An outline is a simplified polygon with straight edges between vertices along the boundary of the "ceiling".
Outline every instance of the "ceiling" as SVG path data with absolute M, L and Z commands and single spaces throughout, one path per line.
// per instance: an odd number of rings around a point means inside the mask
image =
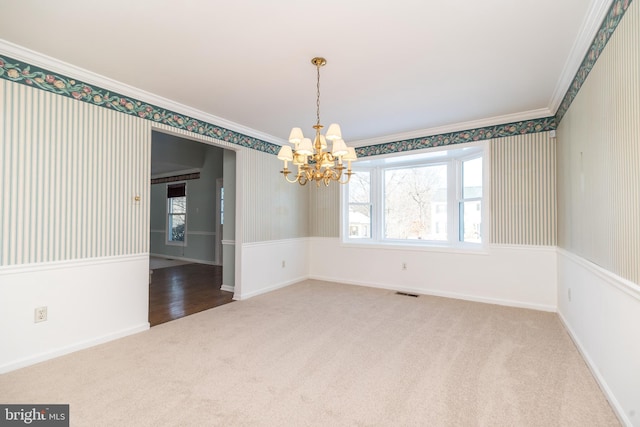
M 384 1 L 378 0 L 247 0 L 225 1 L 195 0 L 170 1 L 114 0 L 93 3 L 82 0 L 43 1 L 39 0 L 0 0 L 0 39 L 57 59 L 153 95 L 157 98 L 138 98 L 168 108 L 177 104 L 190 107 L 194 117 L 276 143 L 284 141 L 293 125 L 311 134 L 316 114 L 316 69 L 309 61 L 315 56 L 325 56 L 328 65 L 321 69 L 321 123 L 340 123 L 345 141 L 359 146 L 521 120 L 553 116 L 612 0 L 461 0 L 457 1 L 405 0 Z

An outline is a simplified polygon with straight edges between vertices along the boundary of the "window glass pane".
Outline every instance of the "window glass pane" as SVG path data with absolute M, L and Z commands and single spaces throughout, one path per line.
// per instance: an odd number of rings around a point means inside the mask
M 471 198 L 482 197 L 482 158 L 477 158 L 463 162 L 463 191 L 462 198 L 466 199 Z
M 396 239 L 447 240 L 447 165 L 434 165 L 418 167 L 384 170 L 384 216 L 385 238 Z
M 349 204 L 348 227 L 348 237 L 356 239 L 359 238 L 371 238 L 371 205 L 365 204 Z
M 220 224 L 223 225 L 224 223 L 224 190 L 223 186 L 220 190 Z
M 176 197 L 174 198 L 170 198 L 169 201 L 170 206 L 169 208 L 169 212 L 172 213 L 186 213 L 186 197 Z
M 482 215 L 481 200 L 471 201 L 460 203 L 461 209 L 460 216 L 463 220 L 462 229 L 462 241 L 466 242 L 481 243 L 481 229 Z
M 351 178 L 349 184 L 348 190 L 349 194 L 349 203 L 370 203 L 370 172 L 366 171 L 357 171 Z
M 185 215 L 174 215 L 169 215 L 169 241 L 184 241 L 185 233 Z

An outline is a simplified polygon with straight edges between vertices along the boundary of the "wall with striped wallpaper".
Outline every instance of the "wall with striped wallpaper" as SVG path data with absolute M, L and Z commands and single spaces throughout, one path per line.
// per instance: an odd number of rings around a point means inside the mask
M 558 130 L 559 196 L 559 246 L 626 279 L 640 284 L 640 6 L 632 3 L 605 50 L 600 57 L 562 121 Z
M 550 246 L 556 246 L 556 177 L 555 138 L 551 138 L 549 132 L 499 138 L 491 141 L 490 177 L 491 197 L 490 205 L 491 243 L 496 244 Z
M 246 150 L 239 161 L 238 167 L 244 174 L 240 191 L 243 211 L 242 220 L 243 242 L 247 243 L 308 237 L 308 230 L 309 188 L 286 182 L 281 173 L 277 173 L 282 169 L 282 162 L 275 156 L 254 150 Z
M 150 158 L 150 124 L 139 119 L 3 80 L 0 84 L 0 190 L 4 196 L 0 200 L 0 266 L 126 255 L 148 252 L 148 217 Z
M 339 210 L 340 190 L 340 185 L 333 183 L 328 187 L 322 186 L 318 188 L 315 186 L 309 190 L 310 205 L 309 218 L 309 226 L 310 236 L 315 237 L 339 237 L 340 233 L 339 225 L 340 214 Z

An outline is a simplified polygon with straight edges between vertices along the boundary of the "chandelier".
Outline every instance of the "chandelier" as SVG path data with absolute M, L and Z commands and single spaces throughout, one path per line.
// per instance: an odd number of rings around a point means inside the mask
M 331 181 L 336 181 L 342 184 L 348 183 L 352 174 L 351 163 L 357 159 L 355 149 L 347 146 L 342 138 L 339 124 L 331 124 L 327 130 L 326 135 L 321 134 L 322 125 L 320 123 L 320 68 L 326 64 L 326 58 L 316 57 L 310 61 L 317 67 L 317 98 L 316 105 L 317 109 L 314 141 L 304 137 L 301 128 L 295 127 L 291 130 L 289 141 L 293 146 L 293 150 L 289 145 L 282 146 L 277 157 L 284 162 L 284 167 L 281 172 L 288 182 L 303 185 L 310 181 L 315 181 L 318 187 L 322 181 L 327 187 Z M 293 180 L 288 177 L 293 172 L 288 169 L 288 161 L 299 168 Z M 332 141 L 332 149 L 328 152 L 327 145 L 327 140 Z M 343 166 L 346 160 L 348 167 Z

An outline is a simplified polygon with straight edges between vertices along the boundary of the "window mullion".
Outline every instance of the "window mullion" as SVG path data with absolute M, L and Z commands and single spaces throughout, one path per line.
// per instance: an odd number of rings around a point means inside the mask
M 384 236 L 384 196 L 383 181 L 381 176 L 383 172 L 380 167 L 377 167 L 372 170 L 371 178 L 372 182 L 371 190 L 372 214 L 372 239 L 375 241 L 379 241 L 383 240 Z
M 459 198 L 460 192 L 458 183 L 461 175 L 461 173 L 458 161 L 450 160 L 447 165 L 448 169 L 448 180 L 447 184 L 448 196 L 448 208 L 449 216 L 448 239 L 449 244 L 456 245 L 459 240 L 460 232 L 459 217 Z

